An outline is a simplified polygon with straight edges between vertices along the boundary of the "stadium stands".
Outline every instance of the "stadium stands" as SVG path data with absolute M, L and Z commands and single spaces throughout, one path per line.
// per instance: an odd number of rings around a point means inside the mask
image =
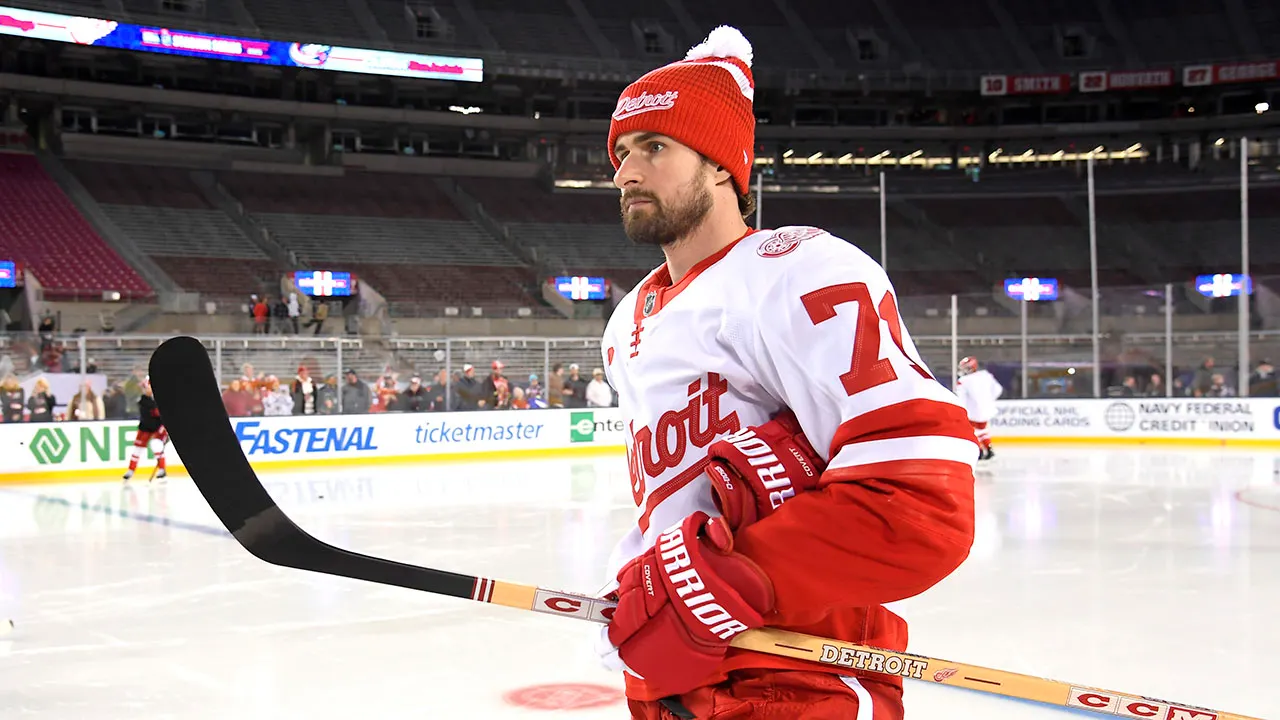
M 0 231 L 5 253 L 26 264 L 44 287 L 46 296 L 51 299 L 100 299 L 103 291 L 119 291 L 124 298 L 139 299 L 153 296 L 151 288 L 130 266 L 101 239 L 55 182 L 46 174 L 33 155 L 0 152 Z
M 222 212 L 210 206 L 193 182 L 187 170 L 176 168 L 67 160 L 64 164 L 90 193 L 115 224 L 123 231 L 182 288 L 218 298 L 243 298 L 252 293 L 274 292 L 282 270 Z

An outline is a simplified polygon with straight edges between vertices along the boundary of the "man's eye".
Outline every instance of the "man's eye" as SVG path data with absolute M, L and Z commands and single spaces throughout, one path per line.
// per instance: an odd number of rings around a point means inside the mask
M 649 146 L 650 153 L 654 153 L 658 152 L 665 147 L 663 143 L 659 142 L 652 142 Z

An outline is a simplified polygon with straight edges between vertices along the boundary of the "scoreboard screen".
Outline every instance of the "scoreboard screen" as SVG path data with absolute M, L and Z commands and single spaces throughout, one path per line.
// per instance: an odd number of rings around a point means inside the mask
M 553 279 L 553 283 L 558 293 L 568 299 L 576 301 L 604 300 L 607 298 L 608 288 L 607 280 L 602 277 L 572 276 L 560 276 Z
M 1197 291 L 1205 297 L 1220 298 L 1239 296 L 1242 290 L 1247 294 L 1252 294 L 1252 283 L 1250 277 L 1240 274 L 1219 273 L 1196 276 L 1195 285 Z
M 1049 278 L 1032 278 L 1014 278 L 1005 280 L 1005 290 L 1007 297 L 1014 300 L 1026 302 L 1053 301 L 1059 298 L 1059 284 L 1057 279 Z
M 346 297 L 354 294 L 354 279 L 350 272 L 319 271 L 294 271 L 294 285 L 301 292 L 314 297 Z
M 15 261 L 0 261 L 0 288 L 13 288 L 17 287 L 17 274 Z

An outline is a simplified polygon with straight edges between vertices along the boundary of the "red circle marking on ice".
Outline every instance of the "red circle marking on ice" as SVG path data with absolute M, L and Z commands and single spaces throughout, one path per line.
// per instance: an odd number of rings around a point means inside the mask
M 503 695 L 505 702 L 522 707 L 543 710 L 570 710 L 596 708 L 620 702 L 624 697 L 620 690 L 602 685 L 578 683 L 536 685 L 512 690 Z
M 1236 491 L 1235 496 L 1239 502 L 1254 508 L 1276 512 L 1280 512 L 1280 493 L 1276 493 L 1269 495 L 1264 492 L 1249 492 L 1250 489 Z

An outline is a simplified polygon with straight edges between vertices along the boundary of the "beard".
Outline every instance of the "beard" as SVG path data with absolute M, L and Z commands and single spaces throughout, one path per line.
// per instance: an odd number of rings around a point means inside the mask
M 639 245 L 652 245 L 667 246 L 692 233 L 706 218 L 713 207 L 714 199 L 704 180 L 706 169 L 705 164 L 682 190 L 669 208 L 665 205 L 651 192 L 640 190 L 625 192 L 621 198 L 623 230 L 632 242 Z M 636 199 L 644 199 L 652 202 L 648 209 L 628 212 L 625 208 L 627 203 Z

